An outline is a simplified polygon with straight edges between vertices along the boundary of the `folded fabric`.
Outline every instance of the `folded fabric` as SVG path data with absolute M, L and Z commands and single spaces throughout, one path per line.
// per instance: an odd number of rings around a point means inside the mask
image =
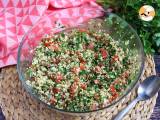
M 86 21 L 91 18 L 99 17 L 99 16 L 103 15 L 103 10 L 100 6 L 96 4 L 94 0 L 1 0 L 0 3 L 0 68 L 6 66 L 16 64 L 17 60 L 17 52 L 19 44 L 21 41 L 24 35 L 27 34 L 28 30 L 33 26 L 39 21 L 44 20 L 41 23 L 45 21 L 49 25 L 51 21 L 54 28 L 57 25 L 53 25 L 53 23 L 56 24 L 56 22 L 52 22 L 52 21 L 56 21 L 61 24 L 65 26 L 75 26 Z

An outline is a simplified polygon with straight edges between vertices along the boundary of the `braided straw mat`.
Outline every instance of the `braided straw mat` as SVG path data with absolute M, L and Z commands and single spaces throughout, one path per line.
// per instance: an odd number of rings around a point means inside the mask
M 35 99 L 31 98 L 29 94 L 22 88 L 21 83 L 18 77 L 15 66 L 12 66 L 1 69 L 0 76 L 0 105 L 4 114 L 6 118 L 6 120 L 111 120 L 114 115 L 115 115 L 122 109 L 132 100 L 136 97 L 136 91 L 135 89 L 118 103 L 115 105 L 102 111 L 91 113 L 85 116 L 74 116 L 62 114 L 49 109 L 42 104 L 36 101 Z M 125 117 L 124 120 L 149 120 L 150 116 L 153 111 L 154 106 L 155 106 L 157 95 L 151 99 L 146 101 L 142 101 L 137 104 L 135 108 L 130 111 Z M 148 76 L 155 74 L 155 65 L 152 57 L 147 55 L 145 63 L 145 68 L 141 77 L 141 80 L 143 80 Z

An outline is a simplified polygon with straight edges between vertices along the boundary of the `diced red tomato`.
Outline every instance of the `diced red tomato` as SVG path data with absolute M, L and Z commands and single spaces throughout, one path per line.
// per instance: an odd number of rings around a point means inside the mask
M 102 38 L 99 36 L 94 36 L 96 40 L 100 40 Z
M 59 64 L 60 63 L 60 59 L 56 59 L 56 60 L 55 64 Z
M 93 103 L 90 107 L 91 110 L 96 110 L 98 105 L 97 103 Z
M 99 94 L 95 93 L 94 96 L 95 99 L 98 100 L 99 100 L 100 97 Z
M 97 80 L 94 80 L 95 85 L 96 84 L 99 84 L 100 81 L 96 79 Z
M 85 65 L 82 63 L 80 63 L 80 70 L 85 70 Z
M 113 102 L 114 98 L 113 96 L 108 99 L 110 103 Z
M 61 96 L 62 100 L 66 99 L 65 98 L 65 94 L 64 92 Z
M 59 51 L 60 49 L 58 44 L 55 44 L 54 49 L 55 51 Z
M 87 84 L 83 83 L 82 82 L 81 87 L 83 90 L 86 90 L 87 86 Z
M 59 51 L 60 49 L 58 44 L 51 44 L 48 48 L 54 51 Z
M 109 103 L 111 103 L 113 101 L 111 96 L 110 98 L 108 98 Z
M 105 65 L 102 63 L 97 64 L 101 67 Z
M 117 79 L 113 82 L 113 85 L 118 84 L 119 84 L 120 81 Z
M 108 52 L 103 48 L 101 48 L 100 51 L 103 59 L 106 59 L 108 55 Z
M 78 67 L 74 67 L 73 69 L 72 67 L 72 72 L 76 73 L 74 74 L 79 74 L 80 70 L 80 68 Z
M 81 55 L 81 52 L 79 51 L 74 52 L 79 56 Z
M 78 30 L 81 32 L 83 32 L 89 34 L 91 33 L 87 30 L 82 28 Z
M 95 72 L 99 73 L 100 71 L 101 73 L 101 68 L 98 66 L 95 67 Z
M 115 92 L 112 94 L 114 98 L 117 98 L 118 97 L 118 93 L 116 92 Z
M 115 93 L 111 95 L 113 96 L 108 99 L 110 103 L 118 97 L 118 93 L 116 91 Z
M 113 61 L 118 61 L 119 59 L 118 55 L 114 55 L 112 58 Z
M 115 63 L 113 62 L 119 61 L 119 59 L 118 55 L 114 55 L 111 60 L 111 64 Z
M 111 101 L 115 100 L 118 96 L 118 94 L 114 86 L 112 85 L 111 84 L 110 89 L 112 96 L 110 99 Z
M 53 45 L 53 42 L 47 41 L 45 41 L 44 44 L 45 47 L 49 47 L 52 43 Z
M 90 42 L 88 46 L 88 49 L 93 50 L 94 48 L 94 43 L 92 42 Z
M 53 93 L 59 93 L 61 90 L 58 88 L 54 88 L 52 89 Z
M 55 82 L 56 81 L 58 83 L 60 83 L 63 79 L 63 78 L 62 74 L 58 73 L 60 74 L 57 74 Z
M 129 76 L 129 73 L 126 71 L 121 75 L 126 78 Z
M 70 87 L 69 91 L 72 98 L 73 96 L 74 98 L 74 96 L 78 89 L 78 86 L 76 82 L 74 82 Z
M 115 87 L 112 85 L 110 86 L 110 90 L 112 93 L 116 91 Z
M 50 100 L 51 105 L 52 104 L 54 104 L 58 101 L 54 98 L 56 97 L 52 97 Z
M 52 61 L 54 64 L 59 64 L 60 60 L 59 58 L 53 58 Z
M 94 55 L 95 59 L 98 59 L 98 53 L 95 53 Z
M 78 56 L 78 58 L 81 63 L 85 63 L 86 62 L 82 56 Z

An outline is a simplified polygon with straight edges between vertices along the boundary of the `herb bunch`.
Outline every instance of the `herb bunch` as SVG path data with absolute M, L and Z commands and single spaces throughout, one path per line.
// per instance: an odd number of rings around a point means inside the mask
M 160 0 L 124 0 L 120 1 L 114 0 L 97 0 L 97 2 L 101 4 L 104 8 L 112 8 L 114 12 L 127 21 L 137 32 L 139 36 L 142 41 L 144 48 L 145 53 L 147 54 L 158 53 L 160 54 Z M 144 5 L 150 5 L 154 7 L 156 14 L 156 15 L 153 20 L 149 22 L 143 21 L 140 18 L 139 20 L 139 16 L 138 12 L 141 6 L 143 6 Z

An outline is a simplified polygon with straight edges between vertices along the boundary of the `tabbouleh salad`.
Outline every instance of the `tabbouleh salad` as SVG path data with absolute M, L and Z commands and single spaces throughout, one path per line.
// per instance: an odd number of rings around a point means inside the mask
M 129 41 L 125 42 L 123 49 L 117 41 L 113 40 L 111 36 L 105 32 L 101 30 L 94 31 L 81 28 L 71 29 L 69 32 L 62 32 L 62 33 L 47 37 L 42 39 L 42 41 L 35 49 L 34 57 L 30 66 L 27 70 L 27 74 L 30 78 L 27 80 L 27 84 L 32 87 L 34 92 L 38 95 L 41 100 L 50 105 L 52 105 L 56 108 L 60 109 L 64 109 L 70 111 L 76 111 L 78 112 L 95 110 L 106 106 L 115 100 L 124 93 L 127 87 L 131 84 L 133 77 L 136 73 L 136 54 L 131 50 L 127 48 Z

